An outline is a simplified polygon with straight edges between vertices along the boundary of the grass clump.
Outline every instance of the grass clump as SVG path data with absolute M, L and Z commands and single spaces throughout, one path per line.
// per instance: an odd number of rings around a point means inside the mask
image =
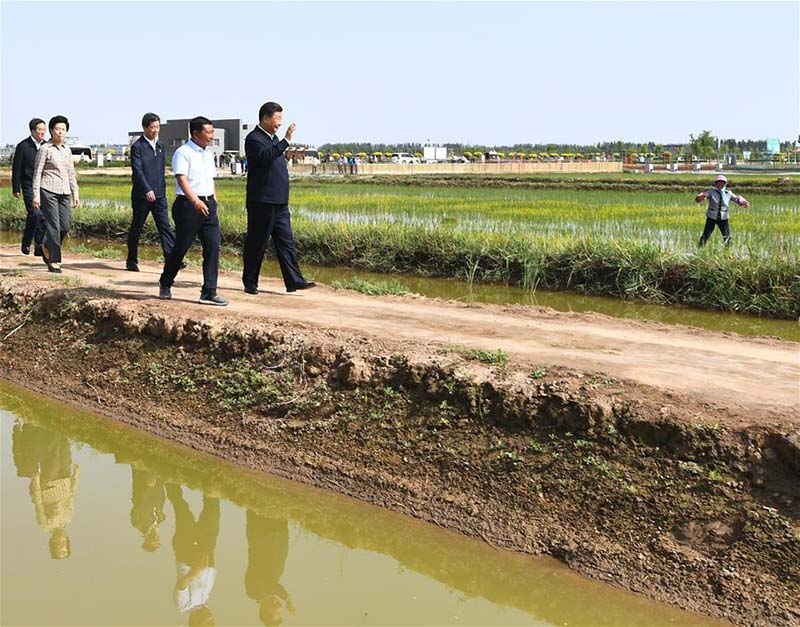
M 503 350 L 499 349 L 495 351 L 490 351 L 478 349 L 470 349 L 463 352 L 465 358 L 502 367 L 507 366 L 508 359 L 507 355 Z
M 349 279 L 340 281 L 335 281 L 331 284 L 334 289 L 346 289 L 355 291 L 369 295 L 406 295 L 412 293 L 398 281 L 371 281 L 363 279 L 359 277 L 354 277 Z

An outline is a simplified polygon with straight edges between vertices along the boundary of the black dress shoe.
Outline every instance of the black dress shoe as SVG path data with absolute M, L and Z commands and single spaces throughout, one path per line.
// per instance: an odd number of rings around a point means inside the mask
M 30 246 L 24 246 L 24 244 L 21 248 L 21 251 L 23 255 L 29 255 L 30 253 Z
M 254 295 L 258 294 L 258 288 L 255 286 L 249 285 L 245 285 L 244 288 L 245 293 Z
M 316 286 L 316 282 L 304 282 L 302 283 L 296 283 L 291 286 L 286 288 L 286 292 L 294 292 L 298 290 L 303 290 L 312 288 Z
M 126 265 L 126 270 L 128 271 L 135 272 L 139 272 L 140 270 L 138 264 L 136 263 L 127 262 Z

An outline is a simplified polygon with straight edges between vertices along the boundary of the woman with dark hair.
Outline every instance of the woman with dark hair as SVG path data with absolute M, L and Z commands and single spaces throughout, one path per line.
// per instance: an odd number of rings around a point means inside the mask
M 35 211 L 40 208 L 45 220 L 45 235 L 42 250 L 44 260 L 51 272 L 61 273 L 61 245 L 69 230 L 71 213 L 71 209 L 80 205 L 78 185 L 70 148 L 64 142 L 70 126 L 67 118 L 59 115 L 50 119 L 49 124 L 51 140 L 37 152 L 34 168 L 33 185 L 33 206 Z

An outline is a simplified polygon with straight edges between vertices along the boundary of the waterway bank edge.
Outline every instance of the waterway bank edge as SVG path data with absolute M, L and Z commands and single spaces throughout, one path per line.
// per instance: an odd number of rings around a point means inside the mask
M 98 290 L 33 289 L 18 277 L 2 277 L 2 363 L 6 379 L 241 465 L 353 496 L 484 540 L 497 548 L 554 555 L 580 572 L 682 607 L 751 625 L 789 625 L 798 620 L 798 473 L 800 458 L 796 428 L 780 419 L 742 426 L 736 416 L 643 386 L 555 367 L 541 371 L 480 361 L 458 350 L 440 351 L 408 342 L 396 343 L 278 323 L 268 328 L 219 327 L 185 315 L 135 315 L 113 296 Z

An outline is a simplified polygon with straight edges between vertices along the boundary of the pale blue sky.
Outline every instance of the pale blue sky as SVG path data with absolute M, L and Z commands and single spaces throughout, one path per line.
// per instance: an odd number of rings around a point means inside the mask
M 26 136 L 28 119 L 63 114 L 71 118 L 71 133 L 87 143 L 124 141 L 147 110 L 156 111 L 163 119 L 194 116 L 255 118 L 261 102 L 275 100 L 283 104 L 285 121 L 297 121 L 297 142 L 319 144 L 331 141 L 422 142 L 427 140 L 497 145 L 529 142 L 590 143 L 606 140 L 681 142 L 704 128 L 721 137 L 795 139 L 800 129 L 800 2 L 397 2 L 285 2 L 135 2 L 2 2 L 2 62 L 0 144 L 15 142 Z

